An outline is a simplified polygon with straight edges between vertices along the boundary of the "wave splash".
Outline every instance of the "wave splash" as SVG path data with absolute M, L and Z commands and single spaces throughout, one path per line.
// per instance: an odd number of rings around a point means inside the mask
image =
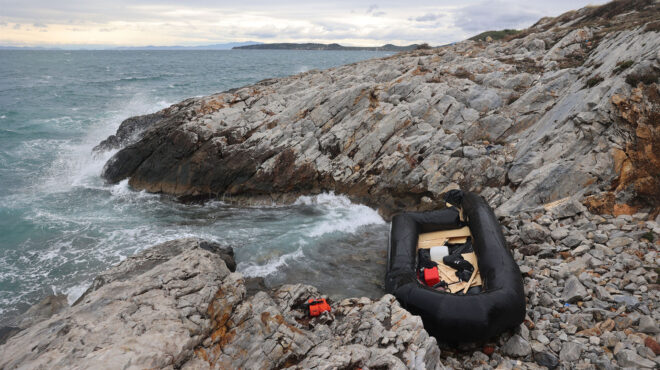
M 314 224 L 312 228 L 306 232 L 309 237 L 319 237 L 329 233 L 339 232 L 350 233 L 354 233 L 363 226 L 385 224 L 385 220 L 379 215 L 377 211 L 367 206 L 351 202 L 349 198 L 343 195 L 335 195 L 333 192 L 310 196 L 301 196 L 293 205 L 305 205 L 318 207 L 324 214 L 319 222 Z

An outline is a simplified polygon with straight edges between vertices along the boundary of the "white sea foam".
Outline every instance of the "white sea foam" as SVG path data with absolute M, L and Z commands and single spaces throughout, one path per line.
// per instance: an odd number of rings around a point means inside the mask
M 352 203 L 348 197 L 331 193 L 324 193 L 314 196 L 302 196 L 293 204 L 300 205 L 313 205 L 318 207 L 323 210 L 324 214 L 319 221 L 312 224 L 310 229 L 305 234 L 310 237 L 318 237 L 330 233 L 336 232 L 353 233 L 363 226 L 377 224 L 385 224 L 384 220 L 375 210 L 364 205 Z
M 151 193 L 144 191 L 136 191 L 131 188 L 128 183 L 130 179 L 125 179 L 116 184 L 110 187 L 110 191 L 113 196 L 120 198 L 129 198 L 133 199 L 150 198 L 156 199 L 159 198 L 159 195 Z
M 270 260 L 265 265 L 257 265 L 252 262 L 239 264 L 238 269 L 245 277 L 263 277 L 275 273 L 282 267 L 288 265 L 288 263 L 304 257 L 303 249 L 299 248 L 294 252 L 285 254 Z M 246 267 L 242 266 L 246 265 Z
M 114 150 L 92 155 L 92 149 L 100 142 L 115 132 L 121 122 L 128 117 L 153 112 L 168 106 L 167 102 L 161 100 L 154 103 L 153 100 L 141 95 L 137 95 L 127 104 L 107 117 L 98 121 L 94 125 L 81 140 L 67 142 L 60 145 L 56 153 L 56 157 L 47 173 L 46 177 L 42 184 L 41 190 L 49 193 L 69 191 L 72 187 L 94 187 L 99 185 L 100 181 L 99 176 L 105 163 L 115 152 Z

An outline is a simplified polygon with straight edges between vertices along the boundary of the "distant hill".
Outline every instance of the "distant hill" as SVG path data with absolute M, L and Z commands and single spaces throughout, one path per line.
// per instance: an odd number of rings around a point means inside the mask
M 259 44 L 233 47 L 233 49 L 256 50 L 340 50 L 355 51 L 359 50 L 378 51 L 393 51 L 397 52 L 404 51 L 413 50 L 419 47 L 421 45 L 415 44 L 404 46 L 398 46 L 391 44 L 387 44 L 382 46 L 372 47 L 359 47 L 345 46 L 335 43 L 330 44 L 312 43 L 268 43 L 266 44 Z
M 485 41 L 489 36 L 493 40 L 499 40 L 504 38 L 508 36 L 515 35 L 521 32 L 520 30 L 512 29 L 505 29 L 503 30 L 496 30 L 486 31 L 474 36 L 469 38 L 469 40 L 478 41 Z

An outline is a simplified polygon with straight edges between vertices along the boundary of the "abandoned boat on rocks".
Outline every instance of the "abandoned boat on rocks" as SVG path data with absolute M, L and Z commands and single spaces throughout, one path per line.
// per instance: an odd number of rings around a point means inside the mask
M 447 193 L 446 200 L 451 207 L 436 211 L 399 214 L 393 217 L 388 256 L 386 279 L 386 290 L 394 295 L 407 310 L 421 317 L 427 330 L 439 340 L 449 342 L 468 342 L 486 340 L 522 323 L 525 316 L 525 298 L 521 272 L 507 247 L 499 224 L 492 210 L 482 197 L 473 193 L 454 190 Z M 446 248 L 444 258 L 437 260 L 437 252 L 429 269 L 429 260 L 423 262 L 422 251 L 437 243 L 439 248 Z M 452 282 L 442 281 L 451 278 L 454 270 L 459 276 L 467 270 L 466 274 Z M 470 253 L 474 253 L 475 259 L 470 263 Z M 464 264 L 468 269 L 460 269 Z M 477 265 L 471 270 L 473 262 Z M 469 230 L 465 235 L 462 230 Z

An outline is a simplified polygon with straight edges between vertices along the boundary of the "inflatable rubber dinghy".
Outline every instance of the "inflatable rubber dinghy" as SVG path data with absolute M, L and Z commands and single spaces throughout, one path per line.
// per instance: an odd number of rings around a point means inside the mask
M 435 211 L 398 214 L 393 217 L 388 256 L 386 279 L 386 290 L 395 296 L 402 305 L 413 314 L 421 316 L 426 330 L 440 341 L 451 343 L 483 341 L 521 324 L 525 316 L 525 299 L 523 283 L 520 270 L 507 247 L 501 228 L 492 210 L 481 196 L 473 193 L 454 190 L 447 194 L 446 199 L 453 207 Z M 466 224 L 470 227 L 473 247 L 482 281 L 481 293 L 474 294 L 457 294 L 437 290 L 423 284 L 417 277 L 418 236 L 423 233 L 462 228 Z M 459 209 L 462 209 L 463 223 Z

